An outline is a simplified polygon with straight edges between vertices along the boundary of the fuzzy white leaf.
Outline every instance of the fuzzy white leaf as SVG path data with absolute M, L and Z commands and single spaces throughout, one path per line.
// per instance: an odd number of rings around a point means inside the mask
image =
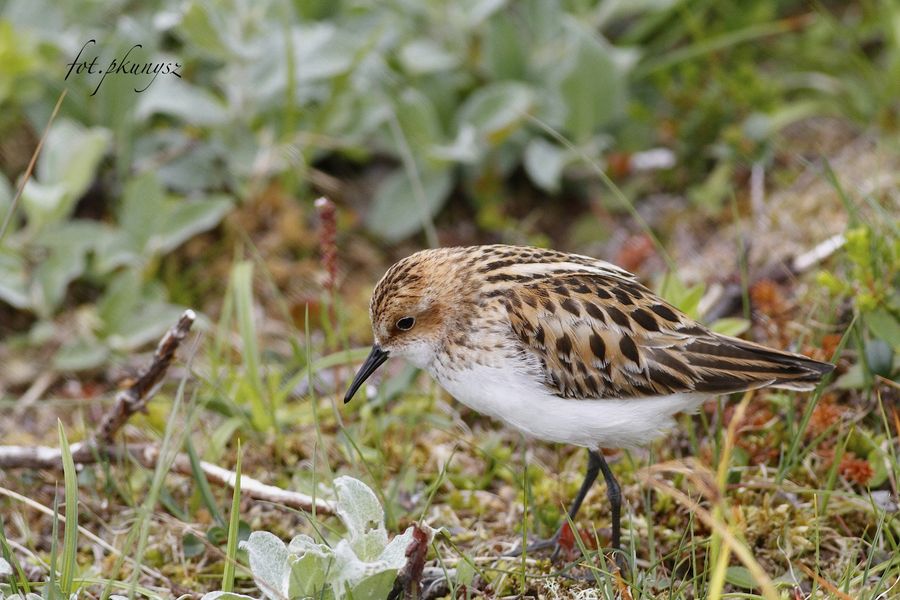
M 252 532 L 247 541 L 242 543 L 242 547 L 248 552 L 250 565 L 254 580 L 262 593 L 273 600 L 283 600 L 287 595 L 288 582 L 290 577 L 289 554 L 284 542 L 273 534 L 265 531 Z
M 337 498 L 337 514 L 344 523 L 348 531 L 350 548 L 361 561 L 373 560 L 381 554 L 387 544 L 387 532 L 384 525 L 384 513 L 377 497 L 371 489 L 360 481 L 350 477 L 340 477 L 333 481 Z

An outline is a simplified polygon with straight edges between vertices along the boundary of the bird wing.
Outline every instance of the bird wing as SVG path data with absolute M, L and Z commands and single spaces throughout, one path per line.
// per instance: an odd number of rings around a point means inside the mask
M 567 398 L 590 399 L 634 398 L 698 392 L 711 394 L 741 391 L 771 385 L 795 389 L 810 389 L 834 366 L 712 332 L 654 294 L 635 280 L 634 276 L 603 261 L 594 261 L 593 266 L 539 269 L 523 266 L 517 269 L 529 274 L 517 281 L 506 280 L 501 296 L 507 310 L 513 334 L 543 366 L 545 384 L 556 395 Z

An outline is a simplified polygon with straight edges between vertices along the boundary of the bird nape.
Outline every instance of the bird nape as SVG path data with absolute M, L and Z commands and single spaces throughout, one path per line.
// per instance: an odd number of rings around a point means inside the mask
M 712 332 L 640 284 L 632 274 L 612 264 L 585 256 L 537 248 L 496 245 L 434 249 L 418 252 L 392 265 L 376 286 L 369 306 L 375 343 L 344 397 L 347 403 L 365 381 L 389 357 L 400 357 L 427 371 L 458 401 L 537 439 L 586 447 L 589 455 L 586 476 L 567 514 L 573 522 L 588 491 L 602 472 L 611 508 L 611 546 L 621 567 L 624 563 L 621 548 L 621 490 L 600 449 L 643 446 L 673 427 L 675 414 L 696 409 L 704 400 L 717 395 L 770 387 L 810 391 L 834 368 L 831 364 Z M 553 548 L 556 558 L 564 523 L 552 538 L 528 545 L 527 552 Z

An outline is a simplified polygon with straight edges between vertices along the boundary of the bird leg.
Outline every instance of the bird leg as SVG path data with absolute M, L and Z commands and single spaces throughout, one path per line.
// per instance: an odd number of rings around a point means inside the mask
M 601 453 L 591 452 L 592 458 L 596 456 L 599 463 L 599 468 L 603 474 L 607 488 L 607 494 L 611 507 L 612 533 L 612 548 L 617 551 L 621 550 L 621 523 L 620 519 L 621 515 L 621 489 L 610 468 Z
M 528 545 L 525 549 L 528 553 L 532 553 L 554 548 L 551 560 L 555 561 L 560 551 L 559 541 L 564 527 L 568 526 L 569 522 L 574 523 L 578 511 L 586 495 L 597 478 L 599 472 L 603 470 L 607 483 L 611 480 L 615 486 L 617 502 L 614 506 L 614 518 L 613 533 L 617 548 L 618 532 L 618 524 L 616 520 L 619 514 L 619 509 L 621 498 L 618 486 L 601 454 L 596 451 L 588 449 L 589 460 L 586 474 L 579 491 L 568 510 L 568 519 L 563 523 L 552 537 L 548 539 L 538 540 Z M 508 554 L 508 556 L 518 556 L 522 554 L 521 548 Z

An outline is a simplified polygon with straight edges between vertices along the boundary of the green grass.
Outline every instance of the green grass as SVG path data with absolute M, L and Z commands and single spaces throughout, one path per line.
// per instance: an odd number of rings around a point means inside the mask
M 2 593 L 37 592 L 48 598 L 112 596 L 168 598 L 220 588 L 257 595 L 239 543 L 247 528 L 272 531 L 286 541 L 300 532 L 334 545 L 342 532 L 335 518 L 250 500 L 240 491 L 211 486 L 199 461 L 234 467 L 245 476 L 322 498 L 338 475 L 353 475 L 374 488 L 393 536 L 418 520 L 444 529 L 429 548 L 428 564 L 446 574 L 451 597 L 538 595 L 565 598 L 593 588 L 594 597 L 648 599 L 816 597 L 885 598 L 900 593 L 900 522 L 896 508 L 900 466 L 900 425 L 896 368 L 884 364 L 885 345 L 898 352 L 891 324 L 898 320 L 897 181 L 891 169 L 864 174 L 866 181 L 894 180 L 865 194 L 842 159 L 843 140 L 821 157 L 797 150 L 790 143 L 835 144 L 827 135 L 789 130 L 808 116 L 836 118 L 842 128 L 863 127 L 889 165 L 897 154 L 898 8 L 885 0 L 855 5 L 681 0 L 624 16 L 607 13 L 614 3 L 566 3 L 542 14 L 535 3 L 508 3 L 479 23 L 424 3 L 421 12 L 388 4 L 354 8 L 317 2 L 218 15 L 225 25 L 206 27 L 204 3 L 187 3 L 187 22 L 149 42 L 186 59 L 194 92 L 209 93 L 229 108 L 222 121 L 208 126 L 198 115 L 159 114 L 138 124 L 119 114 L 134 92 L 123 87 L 89 104 L 78 80 L 55 109 L 59 82 L 49 86 L 44 75 L 67 57 L 35 24 L 0 30 L 0 45 L 20 60 L 0 60 L 0 74 L 16 84 L 0 90 L 0 134 L 42 130 L 49 115 L 111 130 L 116 146 L 82 178 L 97 184 L 78 211 L 101 210 L 95 224 L 122 232 L 122 190 L 153 169 L 177 198 L 226 191 L 240 200 L 225 224 L 175 251 L 100 272 L 109 244 L 85 250 L 83 263 L 31 280 L 46 255 L 63 265 L 74 249 L 38 239 L 2 186 L 22 175 L 0 150 L 0 286 L 21 276 L 30 303 L 54 283 L 64 297 L 42 313 L 2 306 L 1 377 L 0 411 L 14 415 L 1 433 L 63 449 L 61 473 L 11 469 L 0 474 L 0 555 L 14 567 Z M 444 241 L 541 241 L 597 255 L 620 235 L 644 235 L 656 250 L 645 273 L 692 312 L 712 281 L 688 287 L 677 275 L 731 226 L 744 315 L 758 341 L 821 348 L 828 339 L 840 372 L 812 394 L 763 391 L 713 402 L 645 450 L 619 453 L 611 460 L 625 497 L 623 541 L 629 570 L 618 580 L 599 548 L 608 543 L 609 509 L 602 483 L 594 487 L 577 518 L 579 551 L 558 566 L 531 555 L 509 560 L 500 555 L 531 538 L 553 535 L 586 467 L 582 450 L 529 441 L 454 402 L 426 376 L 391 362 L 375 394 L 343 405 L 341 397 L 355 365 L 367 354 L 366 292 L 393 257 Z M 195 303 L 215 320 L 189 345 L 145 414 L 135 416 L 116 441 L 158 444 L 160 461 L 153 470 L 126 459 L 75 468 L 67 441 L 90 438 L 99 412 L 109 407 L 120 362 L 144 364 L 135 346 L 117 346 L 126 334 L 100 306 L 136 317 L 174 301 Z M 822 268 L 779 287 L 790 313 L 782 320 L 753 304 L 754 267 L 743 253 L 757 248 L 745 174 L 763 167 L 767 194 L 783 193 L 801 170 L 820 172 L 820 202 L 837 208 L 800 224 L 814 233 L 830 219 L 847 220 L 848 246 Z M 557 35 L 527 48 L 502 19 L 538 38 L 543 20 L 558 17 L 606 35 L 617 49 L 636 49 L 623 116 L 576 134 L 559 108 L 584 101 L 543 95 L 572 40 Z M 452 146 L 466 101 L 491 84 L 525 81 L 536 94 L 523 115 L 489 110 L 476 132 L 484 138 L 475 162 L 436 157 L 435 149 Z M 300 20 L 306 26 L 360 27 L 357 39 L 332 41 L 327 56 L 348 59 L 336 75 L 298 82 L 297 38 L 287 35 Z M 273 97 L 262 97 L 252 70 L 217 47 L 223 30 L 253 44 L 272 34 L 286 39 Z M 323 292 L 311 197 L 337 189 L 340 288 Z M 410 215 L 422 231 L 409 241 L 385 242 L 365 218 L 386 177 L 399 173 L 409 181 L 402 198 L 385 199 L 395 221 Z M 566 154 L 567 168 L 555 191 L 537 188 L 522 156 L 536 139 Z M 616 173 L 612 155 L 659 146 L 673 150 L 678 166 L 651 175 Z M 399 58 L 405 43 L 434 41 L 456 61 L 445 71 L 414 73 Z M 52 357 L 59 347 L 106 352 L 92 370 L 59 373 Z M 53 372 L 57 385 L 22 416 L 18 399 L 44 369 Z M 106 15 L 60 7 L 73 31 L 90 32 Z M 436 171 L 452 180 L 433 218 L 425 179 Z M 179 152 L 137 164 L 137 149 L 158 138 Z M 666 222 L 655 221 L 653 200 L 677 195 L 678 209 Z M 193 469 L 188 477 L 169 472 L 175 453 L 185 452 Z M 157 23 L 161 5 L 148 4 L 137 20 Z M 39 365 L 25 383 L 6 381 L 11 374 Z M 873 471 L 870 490 L 853 472 L 867 466 Z M 726 274 L 700 267 L 710 281 Z M 411 89 L 425 100 L 404 104 Z

